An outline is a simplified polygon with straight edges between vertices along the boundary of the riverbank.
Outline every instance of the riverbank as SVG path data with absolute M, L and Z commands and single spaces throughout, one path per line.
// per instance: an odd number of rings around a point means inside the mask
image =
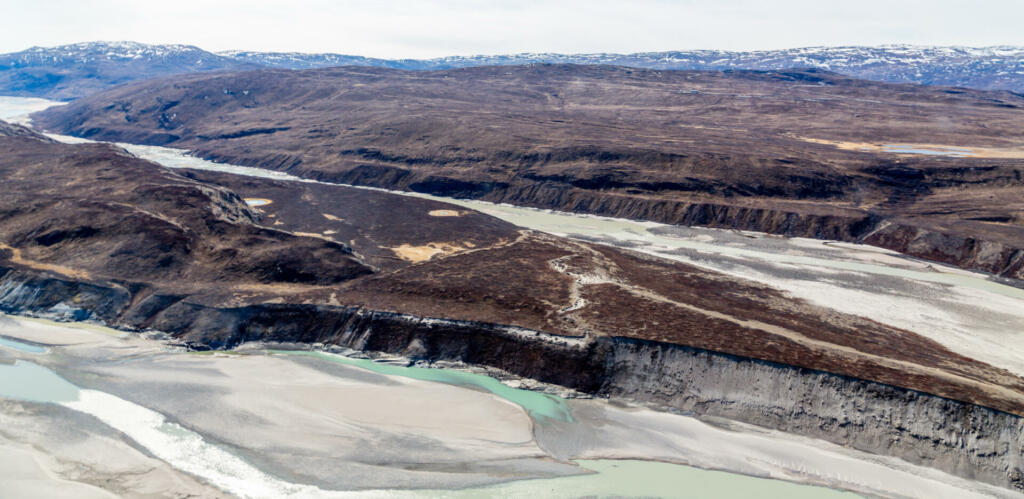
M 38 137 L 24 148 L 106 152 L 142 177 L 178 182 L 220 193 L 221 211 L 247 214 L 246 230 L 279 236 L 317 233 L 316 244 L 349 245 L 369 277 L 321 286 L 272 283 L 244 273 L 208 283 L 180 277 L 152 258 L 137 265 L 156 274 L 136 283 L 103 255 L 78 264 L 97 278 L 85 281 L 42 271 L 39 262 L 64 263 L 52 250 L 87 256 L 90 241 L 125 238 L 115 227 L 92 239 L 96 217 L 76 219 L 78 210 L 39 211 L 35 217 L 68 225 L 45 236 L 25 241 L 23 233 L 39 226 L 38 221 L 7 228 L 5 235 L 27 256 L 0 271 L 0 306 L 7 311 L 79 320 L 90 319 L 131 330 L 159 329 L 191 349 L 228 349 L 256 341 L 318 343 L 373 353 L 406 356 L 425 363 L 458 362 L 484 366 L 595 396 L 718 420 L 736 421 L 812 437 L 1009 487 L 1020 486 L 1020 464 L 1015 451 L 1021 435 L 1022 379 L 991 365 L 1019 367 L 1017 348 L 978 348 L 1006 338 L 998 323 L 1021 313 L 1016 290 L 964 271 L 935 268 L 871 248 L 723 232 L 678 233 L 682 228 L 483 204 L 479 210 L 510 211 L 521 225 L 570 236 L 572 240 L 524 230 L 475 211 L 459 209 L 460 217 L 433 217 L 432 212 L 452 205 L 322 183 L 266 180 L 187 169 L 180 176 L 107 145 L 61 146 Z M 394 257 L 394 238 L 437 244 L 438 238 L 472 237 L 463 218 L 492 232 L 469 248 L 413 264 Z M 833 311 L 849 304 L 826 297 L 837 288 L 854 304 L 874 304 L 896 295 L 906 307 L 847 316 Z M 175 204 L 148 208 L 144 216 L 182 222 L 167 229 L 179 234 L 196 216 L 182 216 Z M 178 151 L 146 147 L 185 167 L 195 161 Z M 22 172 L 24 161 L 7 161 L 11 178 L 39 178 Z M 113 180 L 96 183 L 78 169 L 78 184 L 108 189 Z M 769 287 L 729 277 L 753 271 Z M 918 334 L 884 325 L 902 319 L 920 329 Z M 932 315 L 932 310 L 960 312 L 957 303 L 969 314 L 956 319 Z M 249 197 L 275 200 L 256 211 L 243 202 Z M 117 210 L 147 202 L 148 196 L 117 204 Z M 794 297 L 802 287 L 818 291 L 804 301 Z M 204 278 L 231 265 L 216 265 L 197 275 Z M 100 213 L 117 225 L 121 212 Z M 305 262 L 333 262 L 332 258 L 299 258 Z M 688 266 L 670 261 L 687 259 L 699 262 Z M 629 247 L 642 253 L 616 250 L 608 246 Z M 980 330 L 970 331 L 975 315 Z
M 906 256 L 894 251 L 867 245 L 816 239 L 776 237 L 769 234 L 683 226 L 555 211 L 475 200 L 447 198 L 403 191 L 386 191 L 392 194 L 441 201 L 484 213 L 519 226 L 559 236 L 631 250 L 704 268 L 785 291 L 789 296 L 844 313 L 860 316 L 927 337 L 958 353 L 1024 375 L 1024 349 L 1011 346 L 1024 344 L 1024 291 L 985 274 Z M 216 172 L 245 177 L 331 185 L 270 170 L 211 162 L 165 147 L 118 144 L 138 156 L 169 167 L 201 172 Z M 63 141 L 76 139 L 50 135 Z M 351 188 L 381 190 L 367 187 L 346 186 Z
M 713 472 L 683 471 L 671 465 L 600 461 L 646 458 L 786 480 L 823 484 L 880 495 L 914 497 L 965 497 L 969 495 L 1010 497 L 1011 493 L 891 459 L 879 458 L 826 443 L 740 425 L 712 426 L 689 417 L 584 399 L 559 399 L 572 414 L 572 421 L 549 417 L 531 418 L 522 400 L 435 381 L 422 380 L 424 370 L 401 368 L 401 362 L 390 362 L 388 375 L 364 369 L 358 359 L 341 363 L 329 358 L 269 352 L 252 344 L 242 351 L 196 355 L 161 342 L 96 326 L 56 323 L 5 316 L 0 324 L 5 336 L 48 345 L 45 355 L 0 348 L 3 358 L 39 363 L 85 390 L 106 394 L 157 413 L 277 480 L 324 490 L 372 489 L 387 485 L 440 491 L 527 478 L 546 478 L 477 490 L 512 496 L 529 491 L 546 495 L 582 490 L 680 496 L 672 490 L 736 498 L 757 489 L 766 497 L 826 497 L 825 489 L 804 489 L 791 483 L 716 476 Z M 37 416 L 56 409 L 57 413 L 38 422 L 67 420 L 66 408 L 11 401 L 3 403 L 3 417 L 24 409 Z M 81 473 L 78 482 L 98 482 L 99 472 Z M 600 460 L 579 464 L 598 473 L 581 475 L 573 460 Z M 99 445 L 89 437 L 77 441 L 79 449 Z M 454 370 L 452 379 L 480 376 Z M 697 479 L 711 489 L 685 485 Z M 453 491 L 453 498 L 474 493 Z M 399 495 L 429 493 L 391 491 Z M 107 466 L 116 466 L 122 459 L 112 459 Z

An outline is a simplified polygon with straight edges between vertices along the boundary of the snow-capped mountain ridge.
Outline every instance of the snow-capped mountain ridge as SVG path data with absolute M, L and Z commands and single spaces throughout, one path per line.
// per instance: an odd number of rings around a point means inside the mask
M 217 55 L 245 62 L 274 67 L 280 67 L 290 69 L 306 69 L 322 67 L 349 65 L 394 67 L 386 64 L 386 60 L 369 58 L 358 56 L 328 53 L 275 52 L 256 52 L 234 50 L 218 52 Z
M 961 62 L 965 59 L 995 58 L 986 62 L 1024 63 L 1024 47 L 1005 46 L 985 47 L 932 47 L 901 45 L 889 45 L 876 47 L 809 47 L 790 49 L 746 52 L 706 50 L 649 52 L 626 54 L 602 53 L 579 54 L 529 53 L 502 55 L 454 56 L 426 60 L 420 62 L 434 65 L 455 64 L 478 64 L 482 62 L 518 60 L 536 62 L 563 62 L 618 63 L 632 61 L 646 66 L 651 64 L 694 63 L 748 68 L 753 65 L 765 65 L 775 62 L 804 60 L 808 62 L 833 65 L 856 65 L 899 62 L 933 64 Z
M 412 70 L 438 70 L 474 66 L 543 63 L 600 64 L 667 70 L 779 70 L 793 68 L 819 68 L 860 78 L 889 82 L 914 83 L 1024 92 L 1024 47 L 1012 46 L 977 47 L 893 45 L 875 46 L 810 47 L 746 52 L 707 50 L 649 52 L 628 54 L 600 53 L 579 54 L 529 53 L 494 55 L 453 56 L 430 59 L 380 59 L 353 55 L 329 53 L 228 51 L 213 53 L 191 45 L 152 45 L 127 41 L 111 42 L 86 42 L 53 47 L 34 47 L 20 52 L 0 55 L 0 94 L 70 99 L 107 87 L 129 81 L 171 74 L 216 70 L 242 70 L 262 67 L 300 69 L 350 65 L 383 67 Z
M 111 42 L 86 42 L 53 47 L 33 47 L 20 52 L 0 55 L 0 94 L 65 99 L 72 99 L 125 82 L 165 75 L 215 70 L 237 70 L 252 69 L 258 66 L 223 57 L 190 45 L 152 45 L 126 41 Z
M 57 62 L 64 61 L 87 62 L 104 59 L 109 60 L 136 60 L 140 59 L 153 60 L 161 58 L 189 56 L 200 57 L 207 55 L 217 59 L 216 55 L 194 46 L 177 44 L 161 45 L 151 45 L 127 41 L 107 42 L 85 42 L 54 47 L 43 47 L 35 46 L 21 52 L 0 56 L 0 61 L 13 60 L 26 64 L 37 62 Z
M 1024 91 L 1024 47 L 1010 46 L 973 47 L 946 46 L 885 45 L 873 47 L 853 46 L 829 47 L 813 47 L 745 52 L 709 50 L 647 52 L 630 54 L 598 53 L 579 54 L 531 53 L 494 55 L 453 56 L 422 60 L 408 59 L 392 60 L 337 54 L 272 53 L 233 51 L 217 54 L 261 65 L 293 69 L 303 69 L 344 64 L 387 67 L 416 70 L 445 69 L 473 66 L 544 63 L 605 64 L 658 69 L 693 69 L 716 70 L 745 69 L 774 70 L 798 67 L 814 67 L 874 80 Z

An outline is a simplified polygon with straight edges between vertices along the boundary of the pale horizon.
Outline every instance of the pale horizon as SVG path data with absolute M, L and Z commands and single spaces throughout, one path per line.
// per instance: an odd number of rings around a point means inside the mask
M 47 47 L 93 41 L 133 41 L 142 43 L 193 45 L 212 52 L 232 50 L 275 52 L 331 53 L 390 59 L 427 59 L 436 57 L 533 53 L 624 53 L 703 50 L 748 51 L 820 47 L 900 45 L 973 47 L 1024 46 L 1024 34 L 1015 21 L 1024 17 L 1024 3 L 1004 0 L 964 2 L 954 0 L 920 1 L 867 0 L 854 5 L 825 4 L 808 0 L 782 0 L 768 4 L 751 0 L 731 0 L 715 2 L 648 0 L 629 3 L 573 0 L 554 2 L 504 0 L 485 4 L 468 0 L 425 0 L 414 2 L 380 2 L 371 6 L 351 1 L 305 0 L 284 4 L 263 0 L 181 1 L 150 3 L 110 0 L 82 1 L 58 0 L 41 5 L 9 0 L 0 0 L 0 14 L 6 22 L 0 37 L 0 53 L 17 52 L 35 46 Z
M 135 43 L 153 46 L 190 46 L 216 54 L 222 54 L 232 52 L 289 53 L 322 54 L 362 57 L 384 60 L 419 60 L 442 59 L 448 57 L 485 57 L 531 55 L 578 55 L 607 54 L 626 55 L 650 53 L 681 52 L 712 51 L 739 53 L 825 49 L 860 48 L 892 48 L 901 47 L 927 49 L 934 48 L 973 49 L 977 50 L 1007 48 L 1017 50 L 1024 50 L 1024 44 L 1018 45 L 1005 44 L 997 45 L 937 45 L 915 44 L 839 45 L 796 46 L 766 49 L 740 50 L 712 49 L 672 49 L 630 52 L 556 52 L 552 51 L 536 52 L 460 53 L 434 57 L 375 57 L 357 53 L 317 51 L 254 50 L 243 48 L 237 48 L 221 50 L 212 50 L 202 46 L 186 43 L 152 43 L 133 40 L 101 40 L 97 39 L 53 45 L 34 45 L 5 53 L 15 53 L 39 47 L 44 49 L 81 44 L 102 44 Z

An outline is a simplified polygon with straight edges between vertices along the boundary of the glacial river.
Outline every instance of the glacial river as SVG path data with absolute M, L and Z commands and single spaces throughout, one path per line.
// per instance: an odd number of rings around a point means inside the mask
M 926 335 L 955 350 L 1024 375 L 1024 290 L 1001 284 L 985 275 L 912 259 L 879 248 L 827 241 L 782 238 L 756 233 L 682 227 L 444 198 L 404 192 L 396 194 L 436 199 L 484 212 L 521 226 L 558 235 L 633 249 L 764 283 L 816 304 L 870 318 Z M 516 481 L 480 488 L 449 490 L 335 492 L 286 482 L 260 471 L 240 457 L 225 452 L 192 431 L 168 421 L 158 412 L 100 391 L 79 388 L 32 360 L 21 359 L 0 367 L 0 397 L 56 404 L 92 415 L 120 431 L 168 463 L 240 496 L 345 497 L 349 496 L 430 497 L 629 495 L 676 497 L 842 497 L 850 493 L 793 483 L 649 461 L 623 460 L 578 460 L 576 464 L 595 473 L 558 478 Z M 511 388 L 490 377 L 458 371 L 414 368 L 318 353 L 278 352 L 288 356 L 312 356 L 318 360 L 341 363 L 386 375 L 411 378 L 483 390 L 520 406 L 537 422 L 549 419 L 571 423 L 573 414 L 562 399 L 535 392 Z M 310 181 L 272 171 L 209 162 L 170 148 L 118 144 L 138 156 L 172 168 L 191 168 L 302 182 Z M 23 114 L 52 105 L 46 101 L 0 97 L 0 119 L 25 122 Z M 48 355 L 48 349 L 0 337 L 0 346 L 24 356 Z M 73 137 L 51 136 L 69 142 L 84 142 Z M 871 471 L 854 482 L 871 481 Z M 887 490 L 888 485 L 873 484 L 874 490 Z M 905 495 L 945 494 L 923 491 Z M 878 464 L 857 461 L 867 469 Z M 810 461 L 793 466 L 815 467 Z
M 926 336 L 952 350 L 1024 376 L 1024 289 L 1004 284 L 988 275 L 917 259 L 877 247 L 834 241 L 781 237 L 753 232 L 689 227 L 546 210 L 471 200 L 445 198 L 417 193 L 390 191 L 396 194 L 438 200 L 477 210 L 520 226 L 557 235 L 621 247 L 714 270 L 774 287 L 811 303 L 871 319 Z M 168 167 L 210 170 L 256 177 L 305 182 L 314 181 L 264 169 L 215 163 L 166 147 L 118 144 L 136 155 Z M 51 135 L 59 140 L 82 141 L 78 138 Z
M 489 497 L 561 497 L 580 496 L 729 497 L 802 498 L 857 497 L 849 493 L 789 482 L 759 478 L 672 464 L 637 460 L 575 460 L 576 464 L 591 473 L 552 479 L 522 480 L 484 487 L 463 489 L 331 491 L 312 486 L 285 482 L 255 468 L 240 457 L 224 450 L 197 433 L 170 421 L 160 413 L 108 393 L 77 387 L 52 370 L 31 360 L 18 359 L 9 364 L 0 363 L 0 397 L 27 402 L 57 404 L 95 417 L 133 440 L 154 455 L 175 467 L 241 497 L 284 497 L 307 498 L 441 497 L 462 498 Z M 522 407 L 534 418 L 571 419 L 570 410 L 563 399 L 533 391 L 511 388 L 493 378 L 463 371 L 409 367 L 319 352 L 273 350 L 271 355 L 308 356 L 331 362 L 336 362 L 387 375 L 483 389 Z M 7 338 L 0 345 L 0 353 L 6 349 L 38 356 L 47 354 L 36 345 Z
M 358 367 L 378 373 L 480 389 L 489 392 L 521 407 L 535 420 L 542 420 L 548 418 L 568 422 L 573 422 L 570 410 L 561 398 L 536 391 L 512 388 L 491 377 L 455 370 L 431 368 L 411 367 L 364 359 L 353 358 L 331 353 L 312 351 L 291 351 L 273 350 L 273 353 L 288 355 L 302 355 Z

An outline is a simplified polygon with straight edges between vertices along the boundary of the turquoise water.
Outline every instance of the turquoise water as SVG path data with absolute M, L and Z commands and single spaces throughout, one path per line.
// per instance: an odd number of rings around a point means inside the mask
M 822 487 L 701 469 L 688 466 L 639 460 L 581 460 L 575 462 L 593 473 L 549 479 L 523 480 L 488 486 L 457 490 L 431 489 L 410 490 L 328 491 L 281 481 L 207 442 L 199 435 L 167 422 L 162 415 L 102 392 L 83 392 L 48 368 L 20 360 L 11 365 L 0 365 L 0 397 L 37 402 L 59 403 L 95 416 L 128 436 L 157 456 L 176 467 L 209 479 L 216 485 L 244 497 L 349 497 L 446 498 L 597 497 L 748 498 L 851 498 L 860 496 Z M 457 371 L 399 366 L 325 353 L 301 351 L 272 351 L 280 354 L 308 356 L 362 368 L 383 374 L 481 388 L 521 405 L 536 417 L 570 418 L 568 408 L 557 397 L 506 387 L 493 378 Z M 86 393 L 92 393 L 91 398 L 79 398 Z
M 46 348 L 38 345 L 30 344 L 11 339 L 6 337 L 0 336 L 0 346 L 9 348 L 32 354 L 41 354 L 46 352 Z
M 853 493 L 821 487 L 660 462 L 636 460 L 576 460 L 582 468 L 594 473 L 549 479 L 521 480 L 496 485 L 458 490 L 386 490 L 386 497 L 490 498 L 555 497 L 661 497 L 684 498 L 776 498 L 780 499 L 845 498 L 862 497 Z M 534 391 L 511 388 L 488 376 L 438 368 L 407 367 L 365 359 L 357 359 L 324 352 L 308 351 L 270 350 L 275 354 L 306 356 L 366 369 L 381 374 L 483 389 L 523 407 L 535 420 L 547 418 L 573 422 L 570 411 L 563 399 Z M 367 497 L 377 497 L 378 491 L 368 491 Z
M 692 499 L 710 498 L 807 499 L 858 498 L 857 494 L 820 487 L 776 480 L 701 469 L 688 466 L 657 462 L 633 460 L 579 460 L 576 464 L 595 473 L 561 478 L 518 481 L 491 486 L 459 490 L 424 490 L 389 493 L 389 497 L 432 497 L 457 499 L 470 498 L 609 497 L 658 497 Z
M 30 362 L 18 360 L 13 364 L 0 364 L 0 397 L 25 401 L 51 403 L 72 402 L 78 400 L 78 388 L 49 369 Z
M 583 467 L 595 472 L 589 475 L 542 480 L 533 480 L 455 491 L 387 491 L 387 497 L 565 497 L 588 496 L 719 497 L 793 497 L 851 497 L 855 495 L 823 488 L 656 462 L 601 460 L 577 462 Z M 406 367 L 315 352 L 276 352 L 284 354 L 313 356 L 383 374 L 483 389 L 521 406 L 535 419 L 549 417 L 566 421 L 573 420 L 563 400 L 535 392 L 510 388 L 490 377 L 455 371 Z M 56 401 L 77 395 L 77 389 L 48 369 L 28 362 L 20 361 L 10 366 L 0 365 L 0 396 L 30 400 Z M 590 221 L 563 214 L 557 214 L 551 228 L 557 232 L 582 232 L 575 225 L 590 225 Z M 643 227 L 615 220 L 613 224 L 634 225 L 623 227 L 623 231 L 645 239 L 655 237 Z M 537 224 L 538 213 L 531 210 L 511 215 Z M 196 167 L 196 158 L 180 158 L 180 166 Z M 179 151 L 150 148 L 169 157 L 182 155 Z M 278 179 L 282 174 L 261 171 L 259 175 Z M 39 348 L 32 345 L 7 345 L 25 352 L 24 347 Z M 475 208 L 506 209 L 480 203 Z M 926 281 L 931 275 L 919 275 L 910 276 Z M 602 220 L 596 230 L 602 233 L 606 228 Z M 715 250 L 710 253 L 722 253 L 722 248 L 708 245 Z M 225 169 L 229 167 L 212 164 L 211 169 Z M 859 267 L 857 271 L 871 271 L 865 267 Z M 755 257 L 754 253 L 741 255 Z
M 573 422 L 569 408 L 561 398 L 530 390 L 512 388 L 491 377 L 461 371 L 435 368 L 406 367 L 364 359 L 356 359 L 324 352 L 304 351 L 272 350 L 276 354 L 307 356 L 358 367 L 382 374 L 462 386 L 470 386 L 482 389 L 520 406 L 527 411 L 534 420 L 541 420 L 548 418 L 560 421 Z

